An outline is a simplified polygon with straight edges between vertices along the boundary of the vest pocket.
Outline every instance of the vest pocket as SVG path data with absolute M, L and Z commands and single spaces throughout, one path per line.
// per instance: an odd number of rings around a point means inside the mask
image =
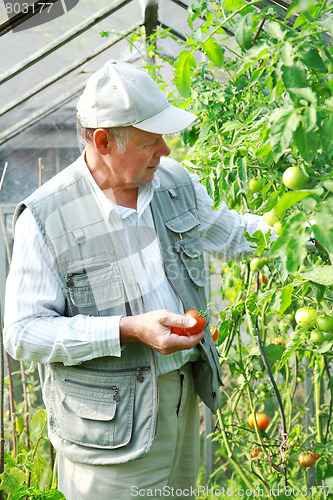
M 81 312 L 85 314 L 93 314 L 92 310 L 101 310 L 123 304 L 123 290 L 121 278 L 117 268 L 113 265 L 95 267 L 82 272 L 71 272 L 66 275 L 66 286 L 69 299 L 71 304 L 71 308 L 76 312 Z
M 205 285 L 205 275 L 203 255 L 203 247 L 198 228 L 200 223 L 198 218 L 191 212 L 187 212 L 164 222 L 165 224 L 171 232 L 173 240 L 173 250 L 179 255 L 188 275 L 194 284 L 201 287 Z
M 135 371 L 123 370 L 116 371 L 106 379 L 105 375 L 93 373 L 85 374 L 83 379 L 82 369 L 55 368 L 54 373 L 51 398 L 53 402 L 49 410 L 49 423 L 53 432 L 61 438 L 67 441 L 89 447 L 111 449 L 125 446 L 131 440 L 133 427 L 135 379 Z

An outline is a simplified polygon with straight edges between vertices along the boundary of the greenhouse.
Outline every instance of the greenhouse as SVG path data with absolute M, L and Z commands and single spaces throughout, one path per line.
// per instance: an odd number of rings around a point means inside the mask
M 99 494 L 100 500 L 140 498 L 298 498 L 333 499 L 333 195 L 333 4 L 328 0 L 123 0 L 101 1 L 53 0 L 49 2 L 4 0 L 0 8 L 0 117 L 0 328 L 1 334 L 0 499 L 51 499 L 84 500 Z

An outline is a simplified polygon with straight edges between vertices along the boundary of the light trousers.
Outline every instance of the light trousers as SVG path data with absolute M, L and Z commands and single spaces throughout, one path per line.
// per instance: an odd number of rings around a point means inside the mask
M 184 499 L 195 498 L 194 492 L 196 484 L 199 462 L 199 420 L 198 399 L 194 389 L 194 384 L 190 365 L 186 364 L 182 369 L 158 377 L 159 387 L 159 401 L 157 431 L 151 449 L 145 457 L 124 464 L 108 465 L 89 465 L 68 460 L 62 456 L 58 456 L 58 488 L 65 496 L 67 500 L 126 500 L 147 498 L 152 499 L 171 498 Z

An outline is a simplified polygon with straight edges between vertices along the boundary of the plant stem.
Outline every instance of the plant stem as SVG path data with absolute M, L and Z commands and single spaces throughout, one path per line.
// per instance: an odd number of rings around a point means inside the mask
M 323 426 L 321 410 L 321 395 L 322 381 L 324 369 L 324 365 L 321 358 L 317 358 L 316 362 L 317 366 L 317 370 L 315 370 L 315 378 L 317 373 L 317 379 L 314 383 L 315 391 L 315 396 L 314 401 L 315 405 L 316 423 L 317 435 L 317 439 L 319 443 L 324 443 Z

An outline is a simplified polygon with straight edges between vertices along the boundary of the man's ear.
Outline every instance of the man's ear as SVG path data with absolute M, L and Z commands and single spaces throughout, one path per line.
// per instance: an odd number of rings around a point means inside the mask
M 93 142 L 95 147 L 100 154 L 103 155 L 109 154 L 111 150 L 111 134 L 104 128 L 99 128 L 94 131 L 93 138 Z

